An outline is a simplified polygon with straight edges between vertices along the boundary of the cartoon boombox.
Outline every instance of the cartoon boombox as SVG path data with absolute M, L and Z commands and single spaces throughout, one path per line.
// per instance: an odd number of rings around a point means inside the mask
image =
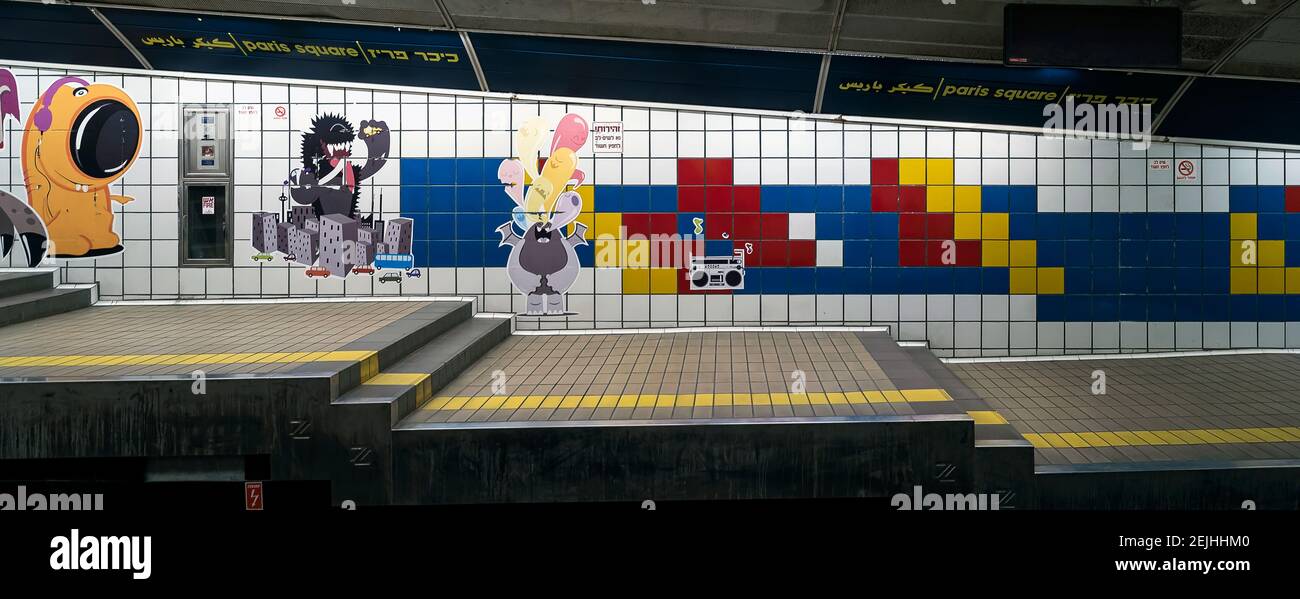
M 741 290 L 744 285 L 744 250 L 737 249 L 733 256 L 712 257 L 706 256 L 692 256 L 689 269 L 686 274 L 691 288 L 699 290 L 720 289 Z

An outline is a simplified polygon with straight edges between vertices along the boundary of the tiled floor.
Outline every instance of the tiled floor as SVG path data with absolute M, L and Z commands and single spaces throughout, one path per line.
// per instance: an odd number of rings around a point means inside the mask
M 311 361 L 344 360 L 376 347 L 364 339 L 404 317 L 433 305 L 428 302 L 318 302 L 199 305 L 119 306 L 92 307 L 64 314 L 0 328 L 0 377 L 79 377 L 187 374 L 202 364 L 208 373 L 269 373 L 296 369 Z M 441 302 L 449 310 L 456 304 Z
M 1073 464 L 1183 460 L 1212 460 L 1300 458 L 1300 356 L 1285 354 L 1257 354 L 1133 359 L 950 363 L 946 366 L 1036 446 L 1037 464 Z M 1098 370 L 1105 375 L 1105 394 L 1093 393 Z
M 458 377 L 413 415 L 413 422 L 750 418 L 935 413 L 961 413 L 933 381 L 912 371 L 894 371 L 906 358 L 886 333 L 719 332 L 699 333 L 556 335 L 547 336 L 517 335 L 508 339 Z M 872 352 L 865 347 L 859 335 L 876 335 L 888 342 Z

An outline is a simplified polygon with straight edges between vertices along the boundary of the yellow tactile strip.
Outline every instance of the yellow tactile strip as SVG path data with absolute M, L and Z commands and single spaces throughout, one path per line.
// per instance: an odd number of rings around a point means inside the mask
M 1037 448 L 1080 448 L 1185 445 L 1205 445 L 1259 443 L 1289 443 L 1300 442 L 1300 427 L 1262 427 L 1252 428 L 1117 431 L 1113 432 L 1092 432 L 1026 433 L 1022 435 Z

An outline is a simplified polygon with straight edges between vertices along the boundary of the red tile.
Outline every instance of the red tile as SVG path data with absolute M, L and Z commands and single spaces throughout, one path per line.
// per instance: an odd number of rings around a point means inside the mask
M 780 267 L 789 265 L 789 242 L 784 240 L 764 240 L 759 242 L 758 247 L 759 257 L 756 265 L 761 266 L 767 266 Z
M 669 239 L 650 239 L 650 262 L 652 267 L 680 267 L 686 263 L 682 260 L 684 247 L 680 239 L 674 237 Z
M 959 266 L 980 266 L 982 263 L 982 249 L 980 240 L 960 240 L 956 242 L 956 264 Z
M 874 212 L 897 212 L 899 209 L 899 188 L 896 186 L 884 185 L 878 186 L 874 184 L 871 188 L 871 210 Z
M 758 246 L 758 241 L 736 241 L 733 249 L 742 252 L 746 266 L 753 265 L 754 261 L 757 260 Z
M 929 239 L 937 239 L 944 240 L 954 238 L 954 215 L 951 213 L 929 213 L 925 216 L 927 221 L 926 228 L 926 237 Z
M 899 181 L 899 164 L 898 159 L 871 159 L 871 177 L 870 181 L 872 185 L 897 185 Z
M 922 266 L 926 264 L 926 243 L 924 240 L 904 239 L 899 241 L 899 266 Z
M 705 215 L 705 238 L 711 240 L 728 239 L 732 238 L 732 214 L 728 213 L 711 213 Z
M 705 190 L 706 197 L 705 212 L 724 212 L 729 213 L 733 211 L 732 187 L 706 187 Z
M 902 186 L 900 189 L 900 212 L 926 212 L 926 188 L 923 186 Z
M 792 240 L 788 242 L 789 246 L 789 266 L 795 267 L 816 266 L 816 244 L 815 240 Z
M 713 186 L 729 186 L 733 184 L 733 162 L 731 158 L 714 158 L 712 159 L 707 159 L 705 169 L 706 185 Z
M 674 213 L 656 213 L 650 215 L 650 219 L 649 228 L 652 235 L 673 235 L 677 233 L 677 215 Z
M 623 239 L 631 239 L 631 236 L 638 235 L 642 238 L 648 238 L 651 232 L 650 225 L 650 215 L 646 213 L 623 213 L 622 218 L 622 224 L 625 230 Z
M 928 266 L 939 266 L 952 265 L 951 263 L 947 263 L 943 260 L 944 242 L 950 242 L 951 240 L 930 239 L 925 242 L 925 258 L 924 263 Z M 952 246 L 954 252 L 953 257 L 954 261 L 956 257 L 955 253 L 956 248 Z
M 677 181 L 678 185 L 704 185 L 706 181 L 705 172 L 705 160 L 701 158 L 678 158 L 678 164 Z
M 1300 186 L 1288 186 L 1285 190 L 1285 208 L 1287 212 L 1300 212 Z
M 899 215 L 899 239 L 924 239 L 926 236 L 926 215 L 918 213 L 904 213 Z
M 678 212 L 705 212 L 705 188 L 701 186 L 678 186 Z
M 761 238 L 760 229 L 760 215 L 751 213 L 743 213 L 733 215 L 733 239 L 740 240 L 756 240 Z
M 760 235 L 762 239 L 767 240 L 788 239 L 788 225 L 789 215 L 786 213 L 765 213 L 761 215 L 761 228 Z
M 733 201 L 734 211 L 738 213 L 747 212 L 752 212 L 756 213 L 760 211 L 761 204 L 760 197 L 760 187 L 756 186 L 737 186 L 733 188 Z

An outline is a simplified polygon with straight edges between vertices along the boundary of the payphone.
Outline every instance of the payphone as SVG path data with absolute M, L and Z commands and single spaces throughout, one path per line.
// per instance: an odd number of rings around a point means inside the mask
M 229 105 L 195 104 L 182 106 L 180 229 L 180 266 L 233 266 L 233 174 L 231 112 Z

